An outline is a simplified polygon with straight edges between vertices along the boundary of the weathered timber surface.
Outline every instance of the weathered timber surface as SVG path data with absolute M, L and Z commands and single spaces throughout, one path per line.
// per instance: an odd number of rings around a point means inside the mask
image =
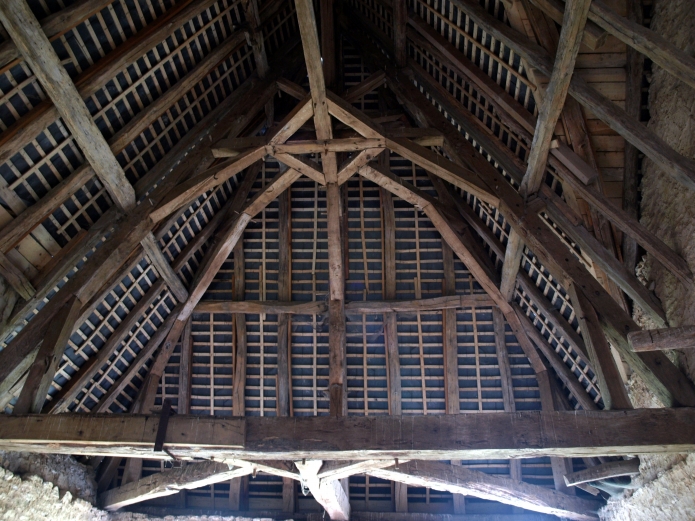
M 695 326 L 682 326 L 684 327 L 666 328 L 650 330 L 634 331 L 628 334 L 627 339 L 630 347 L 634 352 L 665 350 L 676 349 L 687 349 L 695 347 Z
M 433 460 L 460 459 L 497 459 L 514 457 L 628 455 L 638 453 L 690 452 L 695 449 L 695 409 L 685 407 L 620 411 L 548 411 L 496 412 L 487 414 L 392 417 L 292 417 L 226 418 L 177 415 L 170 417 L 164 446 L 177 456 L 214 457 L 236 457 L 249 460 L 356 459 L 386 459 L 391 458 Z M 158 458 L 169 458 L 165 453 L 152 453 L 159 420 L 159 416 L 143 415 L 33 415 L 0 417 L 0 450 L 16 450 L 32 452 Z
M 598 519 L 596 511 L 600 503 L 571 496 L 539 486 L 466 468 L 461 466 L 429 461 L 413 461 L 400 465 L 398 469 L 391 467 L 369 471 L 368 474 L 379 478 L 407 483 L 409 485 L 430 488 L 487 499 L 538 512 L 556 515 L 563 518 L 584 521 Z
M 639 474 L 640 461 L 637 457 L 633 459 L 614 461 L 587 468 L 581 471 L 568 474 L 563 477 L 568 486 L 572 486 L 602 479 Z

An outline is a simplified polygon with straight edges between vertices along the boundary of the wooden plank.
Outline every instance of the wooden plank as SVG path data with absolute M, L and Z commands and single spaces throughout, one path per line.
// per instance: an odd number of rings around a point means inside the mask
M 643 54 L 664 69 L 691 87 L 695 87 L 695 60 L 691 55 L 674 45 L 658 34 L 633 21 L 619 15 L 607 4 L 599 0 L 593 3 L 589 12 L 589 19 L 624 43 Z
M 390 480 L 404 482 L 413 486 L 432 488 L 499 502 L 528 510 L 559 516 L 563 518 L 586 521 L 598 519 L 597 511 L 601 503 L 569 496 L 540 486 L 489 474 L 459 466 L 430 461 L 411 461 L 396 468 L 391 467 L 369 471 L 369 475 Z
M 65 350 L 68 340 L 71 335 L 83 303 L 75 297 L 71 297 L 63 306 L 57 314 L 54 321 L 48 329 L 42 342 L 35 359 L 30 368 L 24 385 L 13 410 L 15 414 L 40 413 L 46 399 L 47 394 Z
M 573 284 L 567 287 L 582 334 L 594 374 L 596 374 L 605 409 L 631 409 L 632 405 L 609 345 L 601 328 L 596 311 L 580 289 Z
M 695 326 L 684 326 L 681 327 L 634 331 L 629 333 L 627 337 L 629 345 L 631 350 L 637 352 L 644 352 L 660 350 L 683 349 L 689 349 L 695 347 Z
M 324 462 L 320 460 L 309 460 L 305 461 L 295 461 L 296 466 L 300 472 L 303 481 L 311 492 L 313 497 L 324 509 L 329 516 L 331 520 L 337 520 L 346 521 L 350 519 L 350 508 L 349 499 L 339 480 L 319 480 L 318 474 Z
M 222 455 L 250 460 L 299 460 L 303 459 L 358 460 L 369 453 L 368 459 L 387 459 L 391 458 L 428 460 L 469 459 L 499 459 L 513 457 L 628 455 L 695 451 L 695 409 L 685 407 L 610 411 L 542 411 L 492 412 L 484 414 L 440 415 L 398 417 L 384 416 L 336 418 L 332 417 L 257 417 L 233 418 L 175 415 L 170 417 L 164 445 L 177 456 L 214 457 Z M 45 453 L 119 455 L 125 457 L 170 458 L 166 454 L 153 453 L 152 449 L 159 422 L 159 416 L 99 414 L 95 415 L 1 415 L 0 420 L 0 445 L 1 449 Z
M 546 88 L 540 108 L 532 143 L 529 153 L 527 169 L 520 186 L 520 192 L 526 198 L 538 192 L 545 175 L 549 151 L 555 128 L 563 109 L 570 84 L 584 29 L 591 0 L 568 0 L 561 31 L 555 61 L 549 83 Z
M 180 468 L 175 468 L 162 472 L 156 473 L 138 480 L 107 491 L 99 495 L 98 502 L 100 508 L 110 511 L 114 511 L 129 505 L 156 498 L 176 494 L 183 490 L 199 488 L 227 481 L 232 478 L 251 474 L 252 470 L 250 467 L 232 467 L 228 464 L 211 461 L 188 464 Z
M 158 242 L 151 231 L 141 242 L 145 254 L 149 257 L 150 261 L 155 267 L 158 273 L 172 293 L 176 298 L 178 302 L 185 302 L 188 297 L 188 292 L 183 283 L 170 264 L 158 245 Z
M 586 468 L 585 470 L 568 474 L 563 477 L 568 486 L 573 486 L 594 481 L 623 476 L 629 476 L 639 474 L 640 461 L 638 457 L 633 459 L 614 461 Z
M 0 4 L 0 19 L 48 96 L 52 99 L 60 115 L 88 161 L 116 204 L 123 209 L 133 208 L 135 201 L 135 193 L 133 188 L 97 126 L 68 74 L 25 0 L 9 0 Z

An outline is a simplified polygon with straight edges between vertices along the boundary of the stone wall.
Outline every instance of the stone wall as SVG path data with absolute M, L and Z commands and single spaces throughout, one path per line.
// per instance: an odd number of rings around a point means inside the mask
M 624 497 L 613 500 L 601 513 L 601 518 L 607 521 L 651 521 L 657 519 L 680 521 L 695 519 L 695 455 L 665 455 L 661 456 L 643 456 L 640 469 L 641 475 L 635 480 L 643 486 L 634 492 L 626 492 Z M 653 232 L 662 239 L 685 259 L 695 273 L 695 194 L 664 174 L 650 161 L 645 159 L 642 184 L 641 221 Z M 651 117 L 649 127 L 679 152 L 688 157 L 695 157 L 695 91 L 654 64 L 649 93 L 649 106 Z M 686 290 L 680 282 L 667 270 L 648 256 L 640 274 L 648 280 L 648 284 L 654 283 L 656 293 L 661 300 L 671 326 L 690 325 L 695 324 L 695 294 Z M 651 29 L 691 55 L 695 55 L 695 8 L 692 0 L 655 0 Z M 630 382 L 630 395 L 635 407 L 656 407 L 661 406 L 634 374 Z M 695 380 L 695 351 L 667 353 L 691 378 Z M 643 328 L 649 325 L 636 318 Z

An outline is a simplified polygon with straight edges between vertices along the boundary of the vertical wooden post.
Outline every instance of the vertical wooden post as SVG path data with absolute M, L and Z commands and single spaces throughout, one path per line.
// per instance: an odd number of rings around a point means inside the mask
M 513 384 L 506 342 L 506 332 L 504 316 L 501 310 L 497 307 L 492 307 L 493 319 L 493 327 L 495 335 L 496 349 L 502 389 L 504 408 L 505 412 L 512 412 L 516 411 L 513 390 Z M 510 462 L 510 478 L 521 481 L 522 477 L 522 473 L 521 460 L 513 458 Z
M 396 64 L 400 67 L 405 67 L 407 62 L 407 48 L 406 33 L 408 13 L 407 8 L 407 0 L 393 0 L 393 21 L 394 43 L 394 53 Z
M 641 88 L 644 65 L 644 57 L 641 53 L 630 46 L 627 46 L 626 85 L 625 112 L 629 115 L 639 120 L 641 109 Z M 639 150 L 627 141 L 625 142 L 624 161 L 623 197 L 622 207 L 629 215 L 635 218 L 639 218 L 638 189 Z M 638 246 L 635 240 L 623 233 L 622 249 L 624 265 L 630 273 L 634 273 L 637 262 Z M 627 0 L 627 18 L 642 26 L 643 18 L 641 0 Z
M 336 75 L 336 56 L 334 10 L 334 0 L 320 0 L 320 15 L 321 37 L 321 55 L 323 62 L 323 71 L 326 87 L 331 89 L 335 87 Z
M 190 414 L 191 379 L 192 359 L 192 318 L 189 317 L 184 328 L 181 341 L 180 363 L 179 384 L 178 403 L 177 412 L 180 414 Z
M 329 275 L 329 375 L 330 415 L 335 416 L 345 416 L 347 412 L 347 399 L 345 390 L 346 356 L 346 335 L 344 305 L 344 277 L 342 251 L 341 206 L 340 188 L 337 183 L 327 183 L 327 216 Z
M 233 416 L 245 416 L 245 393 L 247 350 L 247 336 L 245 314 L 237 313 L 233 315 L 235 335 L 235 357 L 233 387 Z M 234 280 L 233 297 L 235 301 L 241 301 L 245 299 L 245 261 L 243 239 L 240 239 L 233 250 L 234 268 Z M 248 488 L 248 476 L 230 479 L 229 508 L 234 511 L 241 511 L 247 502 L 245 492 Z

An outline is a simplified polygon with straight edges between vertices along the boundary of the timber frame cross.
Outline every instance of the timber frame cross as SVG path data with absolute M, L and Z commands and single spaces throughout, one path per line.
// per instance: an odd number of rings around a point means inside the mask
M 452 492 L 455 513 L 464 513 L 464 495 L 575 520 L 596 519 L 600 501 L 575 495 L 574 486 L 599 494 L 589 483 L 637 472 L 636 453 L 688 452 L 695 449 L 695 387 L 660 350 L 693 345 L 691 328 L 641 332 L 627 311 L 626 295 L 661 326 L 668 325 L 658 299 L 634 276 L 634 260 L 623 265 L 616 259 L 612 231 L 589 233 L 575 197 L 589 203 L 595 224 L 611 221 L 632 242 L 640 244 L 692 291 L 695 283 L 687 263 L 627 212 L 613 208 L 597 187 L 597 168 L 554 137 L 558 121 L 581 112 L 571 99 L 596 108 L 605 121 L 688 189 L 695 188 L 695 163 L 681 156 L 626 113 L 610 105 L 573 73 L 581 44 L 600 46 L 608 30 L 693 87 L 693 59 L 615 16 L 597 0 L 532 1 L 563 26 L 555 49 L 545 49 L 513 32 L 471 0 L 457 0 L 456 6 L 488 33 L 511 48 L 550 81 L 540 95 L 536 121 L 522 107 L 404 1 L 391 0 L 392 42 L 345 9 L 334 23 L 332 2 L 321 0 L 321 36 L 311 0 L 293 0 L 310 91 L 289 80 L 300 62 L 289 48 L 283 64 L 269 62 L 262 28 L 282 10 L 277 5 L 260 11 L 254 0 L 242 2 L 246 23 L 187 72 L 182 86 L 162 94 L 149 111 L 163 110 L 247 44 L 258 71 L 170 149 L 163 160 L 132 185 L 117 159 L 152 122 L 136 118 L 106 140 L 83 99 L 93 93 L 85 80 L 72 82 L 52 48 L 50 23 L 40 25 L 24 0 L 0 3 L 0 17 L 15 45 L 0 48 L 3 64 L 24 57 L 52 102 L 30 116 L 40 131 L 51 117 L 62 117 L 87 162 L 28 209 L 16 203 L 14 225 L 0 231 L 0 272 L 24 300 L 3 331 L 12 338 L 0 354 L 0 400 L 14 415 L 0 418 L 0 449 L 75 454 L 102 458 L 99 504 L 109 510 L 229 481 L 229 508 L 240 511 L 245 480 L 259 472 L 283 479 L 283 509 L 295 511 L 295 482 L 307 488 L 332 519 L 348 520 L 351 512 L 348 478 L 359 474 L 395 482 L 395 511 L 407 510 L 407 486 Z M 72 193 L 95 175 L 115 205 L 82 235 L 80 246 L 33 284 L 13 264 L 8 254 Z M 441 312 L 446 415 L 404 416 L 397 313 Z M 234 366 L 232 419 L 188 415 L 192 396 L 192 325 L 194 313 L 233 315 Z M 460 413 L 456 309 L 491 307 L 504 411 L 477 415 Z M 384 301 L 347 301 L 350 259 L 345 186 L 356 178 L 378 185 L 383 214 Z M 307 178 L 326 191 L 327 300 L 292 301 L 290 188 Z M 441 238 L 444 273 L 442 297 L 397 300 L 395 199 L 424 214 Z M 382 315 L 390 417 L 348 417 L 348 315 Z M 327 384 L 328 418 L 291 418 L 290 361 L 293 316 L 328 316 Z M 158 277 L 98 350 L 58 385 L 54 384 L 70 339 L 144 257 Z M 248 349 L 247 314 L 278 314 L 276 418 L 247 418 L 244 391 Z M 278 300 L 245 300 L 243 236 L 259 214 L 278 198 Z M 491 111 L 529 145 L 524 164 L 417 61 L 426 54 L 491 98 Z M 91 413 L 112 412 L 122 394 L 134 390 L 133 377 L 141 381 L 127 415 L 72 415 L 92 397 L 87 388 L 140 325 L 140 315 L 167 299 L 168 311 L 143 347 L 100 393 Z M 203 229 L 171 261 L 161 241 L 188 211 L 226 190 L 232 192 Z M 337 82 L 335 29 L 339 25 L 375 72 L 340 97 L 330 89 Z M 517 411 L 507 345 L 507 325 L 521 348 L 538 386 L 542 411 Z M 351 104 L 385 84 L 418 128 L 391 128 Z M 168 25 L 192 15 L 195 2 L 185 2 L 136 38 L 131 51 L 112 58 L 116 71 L 156 43 Z M 564 290 L 581 335 L 545 296 L 523 267 L 535 257 Z M 180 359 L 179 410 L 161 430 L 156 403 L 164 395 L 167 366 L 177 353 Z M 623 380 L 624 364 L 640 376 L 666 409 L 634 411 Z M 522 459 L 549 456 L 556 490 L 523 481 Z M 234 260 L 234 301 L 202 299 L 229 257 Z M 391 154 L 426 172 L 434 191 L 428 191 L 391 171 Z M 468 469 L 459 460 L 512 458 L 508 478 Z M 465 266 L 485 294 L 457 295 L 454 259 Z M 547 328 L 584 362 L 578 378 L 545 335 Z M 183 466 L 143 477 L 143 459 L 180 460 Z M 276 125 L 274 97 L 279 91 L 298 102 Z M 266 159 L 281 165 L 276 175 L 265 183 Z M 550 169 L 563 186 L 563 196 L 546 183 Z M 122 458 L 128 458 L 118 487 L 111 487 Z M 0 138 L 0 150 L 5 154 L 18 137 Z M 159 432 L 164 436 L 164 452 L 150 450 Z M 199 267 L 186 278 L 181 272 L 192 258 Z M 572 458 L 583 458 L 588 468 L 574 473 Z M 490 228 L 485 211 L 496 214 L 498 235 Z M 74 8 L 74 19 L 91 15 Z M 0 197 L 13 197 L 3 185 Z

